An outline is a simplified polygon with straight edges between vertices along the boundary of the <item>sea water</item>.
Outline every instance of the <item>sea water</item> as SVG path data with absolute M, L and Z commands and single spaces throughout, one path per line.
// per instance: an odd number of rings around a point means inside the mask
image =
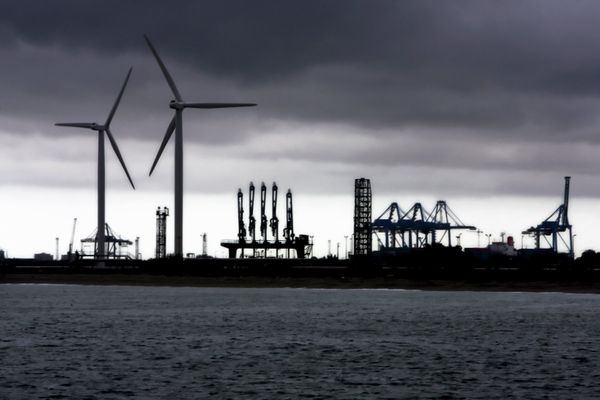
M 600 295 L 551 293 L 451 292 L 435 291 L 200 288 L 51 285 L 0 285 L 0 399 L 106 399 L 295 398 L 341 399 L 444 398 L 501 399 L 512 398 L 600 398 Z

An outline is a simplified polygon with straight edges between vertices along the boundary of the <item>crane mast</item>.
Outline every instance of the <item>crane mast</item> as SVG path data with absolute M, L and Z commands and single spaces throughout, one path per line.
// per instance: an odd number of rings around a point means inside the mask
M 276 183 L 274 181 L 272 188 L 272 217 L 270 221 L 270 224 L 272 235 L 277 243 L 279 238 L 278 235 L 278 225 L 279 221 L 277 215 L 277 204 L 278 188 Z
M 286 195 L 286 227 L 284 230 L 284 237 L 288 243 L 294 239 L 293 217 L 292 198 L 292 193 L 289 188 Z
M 245 241 L 246 233 L 245 225 L 244 223 L 243 216 L 244 212 L 243 207 L 243 193 L 241 189 L 241 187 L 238 191 L 237 197 L 238 213 L 238 237 L 240 241 Z
M 251 182 L 249 188 L 249 232 L 251 239 L 253 243 L 257 240 L 255 240 L 256 228 L 256 220 L 253 214 L 254 207 L 255 187 L 253 183 L 254 182 Z
M 261 236 L 264 242 L 268 241 L 267 240 L 267 228 L 266 205 L 266 196 L 267 190 L 266 186 L 264 182 L 262 182 L 261 185 L 261 219 L 260 230 Z

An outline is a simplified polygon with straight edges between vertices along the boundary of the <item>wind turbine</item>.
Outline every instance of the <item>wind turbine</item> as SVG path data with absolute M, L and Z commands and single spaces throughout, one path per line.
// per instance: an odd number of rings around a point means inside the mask
M 257 104 L 251 103 L 192 103 L 184 102 L 169 72 L 148 37 L 144 35 L 145 40 L 154 56 L 175 98 L 169 102 L 169 107 L 175 111 L 175 114 L 171 120 L 150 171 L 149 175 L 151 175 L 158 162 L 165 147 L 175 130 L 175 183 L 174 187 L 175 197 L 174 209 L 175 237 L 175 255 L 181 257 L 183 253 L 183 144 L 182 113 L 185 108 L 211 109 L 220 108 L 243 107 L 255 106 Z
M 98 223 L 96 240 L 97 244 L 96 258 L 101 259 L 105 257 L 105 235 L 106 231 L 105 212 L 105 165 L 104 134 L 106 133 L 114 151 L 117 156 L 132 187 L 135 189 L 134 185 L 117 144 L 110 130 L 110 124 L 119 104 L 131 74 L 133 68 L 130 68 L 121 89 L 111 110 L 104 124 L 90 123 L 55 123 L 56 126 L 72 127 L 90 129 L 98 132 L 98 161 L 97 196 L 98 196 L 97 223 Z

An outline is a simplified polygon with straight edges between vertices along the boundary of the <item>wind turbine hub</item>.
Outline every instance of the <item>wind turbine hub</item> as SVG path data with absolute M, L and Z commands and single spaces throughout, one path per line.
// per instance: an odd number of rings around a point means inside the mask
M 173 100 L 169 103 L 169 107 L 172 109 L 179 110 L 183 110 L 185 107 L 184 103 L 174 100 Z

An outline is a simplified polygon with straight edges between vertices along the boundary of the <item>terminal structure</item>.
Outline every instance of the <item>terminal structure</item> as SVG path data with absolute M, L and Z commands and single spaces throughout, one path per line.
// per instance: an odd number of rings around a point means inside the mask
M 249 211 L 248 224 L 248 232 L 246 228 L 244 214 L 244 198 L 243 191 L 239 189 L 237 195 L 238 227 L 238 240 L 221 241 L 221 245 L 229 250 L 229 258 L 243 258 L 247 257 L 258 258 L 305 258 L 312 253 L 312 245 L 308 235 L 296 235 L 294 231 L 292 191 L 288 190 L 286 196 L 286 223 L 283 233 L 283 240 L 279 235 L 279 219 L 277 215 L 278 191 L 277 183 L 273 182 L 271 193 L 271 219 L 267 217 L 266 211 L 267 199 L 267 187 L 263 181 L 260 188 L 260 238 L 256 238 L 256 221 L 254 215 L 255 186 L 251 181 L 248 194 L 249 200 L 248 207 Z M 267 235 L 270 227 L 271 239 Z

